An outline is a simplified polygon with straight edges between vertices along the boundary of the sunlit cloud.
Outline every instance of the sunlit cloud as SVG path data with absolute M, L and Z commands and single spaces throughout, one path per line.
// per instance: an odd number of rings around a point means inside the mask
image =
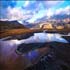
M 30 18 L 31 17 L 31 14 L 29 14 L 30 12 L 29 11 L 26 11 L 19 7 L 19 8 L 11 8 L 11 7 L 9 7 L 7 8 L 7 18 L 8 18 L 8 20 L 21 20 L 21 19 L 24 20 Z M 27 12 L 25 13 L 25 12 Z M 24 11 L 24 12 L 23 12 Z M 26 14 L 27 13 L 27 14 Z
M 27 7 L 29 5 L 30 1 L 28 0 L 29 1 L 25 1 L 24 7 Z
M 49 10 L 45 13 L 47 14 L 47 18 L 49 18 L 54 15 L 54 13 L 52 9 L 47 9 Z
M 28 19 L 28 22 L 33 23 L 34 22 L 39 18 L 41 18 L 45 16 L 46 15 L 47 15 L 45 10 L 42 10 L 40 11 L 33 16 L 29 21 Z
M 55 11 L 55 14 L 68 14 L 69 16 L 70 12 L 70 6 L 66 6 L 65 8 L 60 8 Z
M 69 14 L 70 8 L 70 4 L 69 6 L 70 1 L 35 1 L 37 0 L 32 1 L 26 0 L 28 1 L 1 1 L 0 11 L 1 9 L 0 18 L 0 19 L 4 20 L 2 19 L 15 20 L 19 20 L 23 21 L 24 20 L 32 23 L 36 21 L 37 19 L 42 18 L 43 18 L 45 15 L 48 20 L 51 16 L 57 15 L 55 14 L 60 14 L 64 13 L 62 14 L 66 13 L 68 16 L 70 13 Z
M 55 5 L 59 5 L 65 2 L 63 1 L 44 1 L 44 5 L 48 8 L 51 8 L 57 6 Z

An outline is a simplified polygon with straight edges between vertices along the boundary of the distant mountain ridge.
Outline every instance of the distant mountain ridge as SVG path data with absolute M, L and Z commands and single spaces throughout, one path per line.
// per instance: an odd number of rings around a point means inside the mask
M 36 20 L 35 22 L 40 22 L 47 21 L 53 19 L 58 20 L 62 20 L 68 18 L 70 19 L 70 13 L 69 15 L 65 14 L 59 14 L 51 16 L 48 20 L 47 16 L 45 16 Z
M 25 26 L 21 24 L 16 21 L 0 21 L 0 30 L 11 29 L 23 28 L 27 28 Z
M 38 23 L 49 20 L 47 18 L 47 16 L 45 16 L 43 17 L 38 19 L 34 22 L 40 22 Z
M 68 18 L 70 18 L 70 13 L 69 15 L 65 14 L 57 14 L 59 15 L 55 15 L 51 17 L 51 19 L 60 20 Z
M 38 24 L 36 23 L 30 23 L 26 21 L 21 21 L 21 23 L 18 21 L 19 23 L 23 25 L 28 28 L 32 28 Z

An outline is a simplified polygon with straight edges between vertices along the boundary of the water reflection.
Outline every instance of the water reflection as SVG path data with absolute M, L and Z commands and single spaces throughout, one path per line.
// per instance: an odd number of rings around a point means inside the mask
M 34 33 L 34 35 L 27 38 L 28 39 L 24 39 L 18 40 L 19 39 L 13 40 L 13 37 L 11 40 L 7 40 L 12 43 L 13 43 L 13 42 L 17 44 L 28 43 L 37 43 L 35 42 L 39 43 L 40 42 L 41 43 L 54 41 L 59 42 L 68 43 L 68 41 L 61 37 L 65 35 L 62 34 L 54 33 L 55 34 L 51 33 L 45 33 L 41 32 L 43 33 Z M 9 38 L 10 38 L 12 37 L 8 37 L 0 39 L 0 41 L 3 41 Z M 21 37 L 21 36 L 20 35 L 20 37 Z
M 39 52 L 35 50 L 33 51 L 32 51 L 25 55 L 26 58 L 29 58 L 29 60 L 33 60 L 37 58 L 39 56 Z
M 67 43 L 69 42 L 65 39 L 61 37 L 61 34 L 55 33 L 56 34 L 48 33 L 34 33 L 34 35 L 26 39 L 18 40 L 19 39 L 12 40 L 14 39 L 10 40 L 4 40 L 7 38 L 4 38 L 0 39 L 0 46 L 5 48 L 2 49 L 3 52 L 4 50 L 4 54 L 8 55 L 9 54 L 10 56 L 9 52 L 11 51 L 11 47 L 15 48 L 16 49 L 18 45 L 22 44 L 23 43 L 38 43 L 51 42 L 55 41 L 54 42 L 56 41 L 57 42 Z M 33 51 L 29 53 L 25 56 L 29 57 L 29 59 L 33 59 L 31 58 L 38 56 L 38 52 L 37 51 Z
M 32 36 L 30 36 L 26 39 L 21 38 L 21 40 L 18 40 L 18 38 L 14 39 L 12 38 L 14 37 L 8 37 L 0 39 L 0 63 L 3 63 L 5 60 L 7 65 L 7 63 L 14 66 L 16 66 L 13 64 L 17 63 L 16 64 L 18 63 L 18 66 L 20 66 L 19 63 L 21 63 L 23 67 L 26 67 L 36 63 L 40 60 L 41 57 L 39 57 L 47 53 L 48 51 L 49 48 L 50 50 L 49 45 L 47 47 L 47 44 L 45 48 L 43 45 L 43 48 L 35 49 L 37 50 L 32 50 L 27 53 L 26 53 L 21 56 L 16 54 L 15 51 L 19 45 L 23 44 L 24 43 L 28 43 L 26 44 L 31 43 L 38 43 L 36 42 L 40 43 L 49 42 L 54 42 L 52 41 L 56 42 L 55 41 L 57 42 L 68 43 L 68 41 L 60 36 L 63 36 L 60 34 L 54 33 L 56 34 L 48 33 L 34 33 L 34 35 Z M 35 47 L 39 48 L 36 46 L 35 46 Z M 25 46 L 20 46 L 23 47 Z M 10 67 L 9 64 L 8 66 Z M 21 35 L 20 37 L 22 37 Z M 26 45 L 25 47 L 27 47 Z M 33 45 L 32 47 L 34 47 Z
M 0 39 L 0 45 L 5 47 L 7 49 L 13 46 L 16 46 L 13 48 L 15 48 L 19 45 L 23 43 L 28 43 L 26 44 L 31 43 L 39 43 L 52 42 L 58 42 L 67 43 L 69 42 L 65 39 L 61 37 L 62 35 L 57 33 L 51 34 L 53 33 L 34 33 L 34 35 L 29 37 L 30 38 L 25 39 L 21 39 L 21 40 L 16 39 L 12 40 L 14 39 L 10 40 L 4 40 L 7 38 L 4 38 Z M 7 46 L 9 47 L 6 47 Z
M 68 43 L 68 41 L 61 37 L 61 34 L 57 34 L 56 32 L 56 34 L 48 33 L 34 33 L 34 35 L 26 39 L 20 41 L 20 43 L 40 43 L 51 42 L 55 42 L 56 41 L 57 42 Z

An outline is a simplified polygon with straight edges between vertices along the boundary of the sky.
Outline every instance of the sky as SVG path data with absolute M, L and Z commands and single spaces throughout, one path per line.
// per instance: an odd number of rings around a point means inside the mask
M 7 0 L 1 0 L 0 3 L 0 20 L 4 20 L 3 21 L 7 20 L 11 21 L 14 20 L 23 21 L 24 20 L 31 23 L 34 23 L 37 19 L 42 18 L 43 18 L 45 15 L 47 19 L 48 19 L 53 16 L 59 14 L 65 14 L 69 15 L 70 13 L 70 1 L 62 0 L 61 2 L 60 0 L 56 1 L 52 1 L 46 0 L 48 1 L 44 0 L 44 1 L 39 0 L 41 1 L 33 0 L 22 0 L 24 1 L 20 0 L 21 1 L 17 0 L 18 1 L 14 0 L 9 0 L 11 1 Z

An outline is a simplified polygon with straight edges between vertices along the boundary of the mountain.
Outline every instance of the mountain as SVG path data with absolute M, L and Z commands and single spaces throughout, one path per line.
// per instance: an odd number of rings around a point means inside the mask
M 18 22 L 28 28 L 32 28 L 38 24 L 36 23 L 30 23 L 26 21 L 18 21 Z
M 56 15 L 53 15 L 50 19 L 60 20 L 68 18 L 70 18 L 70 15 L 64 14 L 60 14 Z
M 0 31 L 3 30 L 8 29 L 12 29 L 23 28 L 27 28 L 25 26 L 21 24 L 16 21 L 0 21 Z
M 47 21 L 47 16 L 45 16 L 43 17 L 38 19 L 34 22 L 38 23 L 42 22 Z
M 54 15 L 49 18 L 49 20 L 53 19 L 58 20 L 67 19 L 65 18 L 70 18 L 70 13 L 68 16 L 65 12 L 65 14 L 63 13 L 61 14 Z M 40 23 L 41 22 L 48 21 L 48 20 L 47 16 L 45 16 L 43 17 L 38 19 L 34 22 Z

